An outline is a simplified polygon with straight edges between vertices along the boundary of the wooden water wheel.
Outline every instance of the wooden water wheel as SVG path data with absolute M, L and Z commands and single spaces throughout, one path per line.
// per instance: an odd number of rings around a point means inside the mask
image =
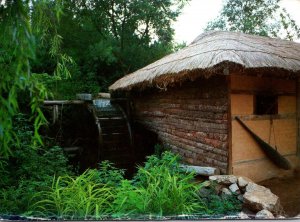
M 125 112 L 120 105 L 111 103 L 111 100 L 107 99 L 97 99 L 92 101 L 94 103 L 89 105 L 89 108 L 93 113 L 98 132 L 98 153 L 97 153 L 99 161 L 108 160 L 116 164 L 117 167 L 124 168 L 130 168 L 135 160 L 134 157 L 133 138 L 131 128 L 127 116 Z

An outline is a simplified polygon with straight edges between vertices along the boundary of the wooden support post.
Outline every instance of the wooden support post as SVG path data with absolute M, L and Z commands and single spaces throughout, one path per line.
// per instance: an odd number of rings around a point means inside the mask
M 230 75 L 226 77 L 227 83 L 227 90 L 228 92 L 227 97 L 228 101 L 227 114 L 228 134 L 228 140 L 227 138 L 228 146 L 228 160 L 227 173 L 229 174 L 233 174 L 233 170 L 232 155 L 232 119 L 231 102 L 231 77 Z
M 296 118 L 297 124 L 297 155 L 299 159 L 300 157 L 300 77 L 298 77 L 296 81 L 296 102 L 297 100 L 296 105 L 296 112 L 297 120 Z
M 53 105 L 53 122 L 51 123 L 55 124 L 57 121 L 59 117 L 58 114 L 59 116 L 59 109 L 58 105 Z

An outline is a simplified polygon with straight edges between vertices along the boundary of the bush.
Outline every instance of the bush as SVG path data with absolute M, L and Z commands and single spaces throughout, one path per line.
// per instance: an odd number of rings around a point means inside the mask
M 47 189 L 51 186 L 54 175 L 59 176 L 59 175 L 72 174 L 70 168 L 68 167 L 67 160 L 64 155 L 62 148 L 55 146 L 49 148 L 35 147 L 32 145 L 33 129 L 26 115 L 20 114 L 15 117 L 14 132 L 18 135 L 20 139 L 19 143 L 16 143 L 12 148 L 14 155 L 7 159 L 2 159 L 2 168 L 0 168 L 0 190 L 1 188 L 0 197 L 0 213 L 11 214 L 21 214 L 27 211 L 30 204 L 32 204 L 31 200 L 33 195 L 37 192 Z
M 241 211 L 242 207 L 242 202 L 238 199 L 236 194 L 228 195 L 223 194 L 219 195 L 218 194 L 216 190 L 216 184 L 210 184 L 210 186 L 208 187 L 202 188 L 204 189 L 200 191 L 200 197 L 204 200 L 206 204 L 208 209 L 207 213 L 211 215 L 217 216 L 218 215 L 227 215 L 234 214 Z
M 124 180 L 125 169 L 119 169 L 115 167 L 114 166 L 112 163 L 107 160 L 104 161 L 102 161 L 99 165 L 99 171 L 98 169 L 99 177 L 99 181 L 100 183 L 109 185 L 113 187 L 115 187 L 121 184 L 122 180 Z

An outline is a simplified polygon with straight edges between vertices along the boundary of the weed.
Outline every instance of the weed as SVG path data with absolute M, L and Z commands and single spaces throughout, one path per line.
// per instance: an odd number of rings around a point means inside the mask
M 114 167 L 113 163 L 112 163 L 107 160 L 103 161 L 99 164 L 99 169 L 98 171 L 99 175 L 100 183 L 109 185 L 113 186 L 117 186 L 121 184 L 121 182 L 124 178 L 125 170 Z

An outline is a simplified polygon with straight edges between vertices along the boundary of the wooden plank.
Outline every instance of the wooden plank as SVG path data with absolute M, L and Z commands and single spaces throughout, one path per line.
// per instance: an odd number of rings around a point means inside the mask
M 236 90 L 232 89 L 231 92 L 233 94 L 238 94 L 249 95 L 253 95 L 262 93 L 262 90 L 256 89 L 258 90 L 246 90 L 248 89 L 240 90 Z M 283 91 L 285 92 L 277 91 L 276 90 L 276 94 L 280 96 L 291 96 L 295 95 L 295 92 L 289 92 Z
M 294 80 L 281 79 L 277 78 L 265 77 L 247 76 L 235 74 L 233 74 L 232 77 L 232 85 L 231 89 L 234 90 L 244 90 L 252 92 L 272 92 L 291 93 L 295 93 L 296 91 L 296 84 Z
M 299 76 L 296 82 L 297 86 L 296 97 L 296 107 L 297 123 L 297 155 L 299 159 L 300 157 L 300 78 Z
M 273 120 L 286 119 L 296 119 L 296 114 L 292 113 L 288 113 L 286 114 L 270 115 L 232 115 L 232 119 L 236 118 L 234 117 L 238 117 L 242 120 L 270 120 L 272 118 Z
M 228 92 L 227 96 L 228 102 L 227 101 L 228 105 L 227 118 L 228 130 L 227 134 L 228 134 L 227 140 L 228 144 L 228 161 L 227 174 L 232 174 L 233 169 L 232 168 L 232 147 L 232 118 L 233 106 L 231 96 L 230 90 L 231 88 L 231 76 L 229 76 L 225 79 L 227 79 L 227 86 Z
M 46 100 L 42 103 L 45 105 L 62 105 L 73 104 L 78 105 L 87 103 L 86 101 L 80 100 Z

